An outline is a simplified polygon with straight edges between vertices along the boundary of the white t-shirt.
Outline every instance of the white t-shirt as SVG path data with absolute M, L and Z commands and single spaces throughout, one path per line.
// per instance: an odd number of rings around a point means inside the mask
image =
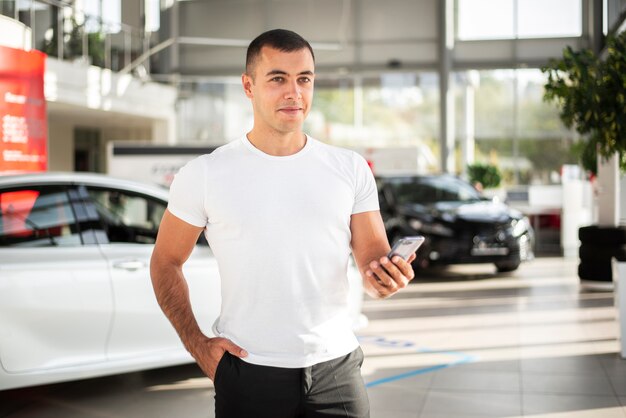
M 221 280 L 222 304 L 220 315 L 213 327 L 214 334 L 230 339 L 250 353 L 242 360 L 255 364 L 289 368 L 306 367 L 348 354 L 358 346 L 348 315 L 348 289 L 347 268 L 351 251 L 350 219 L 352 214 L 378 210 L 378 197 L 373 175 L 365 160 L 355 152 L 327 145 L 309 137 L 303 149 L 290 156 L 271 156 L 254 147 L 245 136 L 189 162 L 178 172 L 171 186 L 168 209 L 172 214 L 190 224 L 205 228 L 206 237 L 218 263 Z

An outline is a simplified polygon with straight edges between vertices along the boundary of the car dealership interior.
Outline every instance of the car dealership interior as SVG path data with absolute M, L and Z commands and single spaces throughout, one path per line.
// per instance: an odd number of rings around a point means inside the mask
M 237 139 L 252 129 L 255 114 L 241 84 L 248 44 L 260 33 L 277 27 L 295 31 L 309 41 L 315 53 L 315 91 L 303 131 L 320 142 L 354 151 L 365 159 L 375 178 L 381 214 L 390 245 L 406 236 L 423 235 L 414 263 L 415 277 L 403 291 L 383 300 L 365 294 L 360 271 L 351 261 L 348 270 L 350 323 L 365 356 L 362 371 L 373 418 L 465 418 L 476 417 L 595 418 L 626 417 L 626 175 L 626 0 L 113 0 L 0 0 L 0 353 L 0 417 L 214 417 L 214 384 L 194 363 L 156 303 L 150 280 L 150 259 L 174 175 L 189 161 Z M 201 236 L 189 266 L 191 301 L 206 335 L 220 312 L 220 278 L 210 245 Z

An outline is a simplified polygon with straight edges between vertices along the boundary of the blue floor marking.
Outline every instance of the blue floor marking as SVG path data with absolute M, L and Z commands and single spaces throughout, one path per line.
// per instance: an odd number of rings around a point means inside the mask
M 417 348 L 416 353 L 426 353 L 431 354 L 436 353 L 448 355 L 458 358 L 451 362 L 414 370 L 394 375 L 379 379 L 366 383 L 366 389 L 384 384 L 439 370 L 474 361 L 475 357 L 460 352 L 432 350 L 425 348 Z M 414 343 L 409 341 L 395 340 L 389 340 L 383 337 L 371 336 L 362 336 L 358 338 L 360 342 L 369 343 L 388 348 L 408 348 L 415 347 Z

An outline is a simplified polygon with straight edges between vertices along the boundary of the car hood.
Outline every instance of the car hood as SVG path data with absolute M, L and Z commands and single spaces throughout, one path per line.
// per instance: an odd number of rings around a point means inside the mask
M 454 222 L 460 220 L 478 222 L 495 222 L 500 223 L 507 222 L 513 219 L 518 219 L 522 217 L 521 213 L 500 202 L 486 201 L 477 201 L 475 202 L 440 202 L 432 204 L 407 204 L 403 206 L 402 212 L 407 215 L 440 219 L 449 222 Z

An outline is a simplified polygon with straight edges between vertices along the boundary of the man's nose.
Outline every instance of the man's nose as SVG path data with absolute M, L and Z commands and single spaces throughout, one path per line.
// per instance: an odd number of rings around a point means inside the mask
M 288 99 L 299 99 L 301 96 L 301 87 L 298 83 L 297 80 L 295 80 L 292 82 L 287 83 L 285 94 L 285 98 Z

